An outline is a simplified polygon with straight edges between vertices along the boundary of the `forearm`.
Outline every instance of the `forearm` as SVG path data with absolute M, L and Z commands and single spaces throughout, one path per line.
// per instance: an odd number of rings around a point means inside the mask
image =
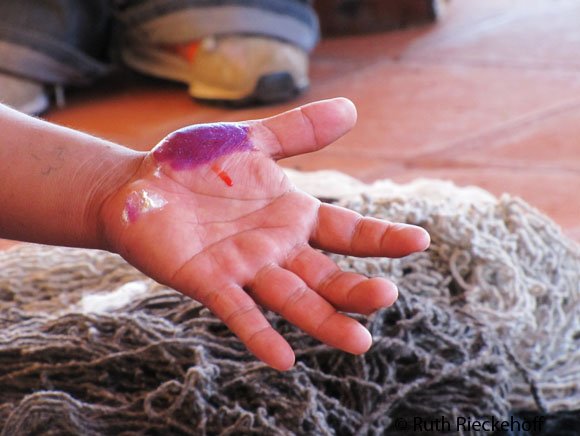
M 104 200 L 135 173 L 143 158 L 143 154 L 120 146 L 101 139 L 30 117 L 0 105 L 0 237 L 4 238 L 49 244 L 96 248 L 106 248 L 101 239 L 99 219 L 99 210 Z

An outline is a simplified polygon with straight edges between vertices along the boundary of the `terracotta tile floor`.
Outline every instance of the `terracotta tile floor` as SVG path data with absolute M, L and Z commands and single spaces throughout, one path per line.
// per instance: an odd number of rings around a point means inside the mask
M 384 178 L 405 182 L 417 177 L 434 177 L 452 180 L 460 185 L 476 184 L 498 195 L 505 192 L 522 197 L 556 220 L 570 236 L 580 241 L 580 92 L 580 3 L 576 0 L 452 0 L 443 19 L 436 25 L 381 34 L 323 40 L 312 57 L 312 87 L 308 93 L 289 104 L 241 110 L 231 110 L 200 105 L 191 101 L 182 87 L 126 74 L 86 90 L 71 93 L 68 107 L 48 113 L 46 118 L 140 149 L 147 149 L 172 130 L 191 123 L 258 118 L 274 114 L 296 105 L 323 98 L 346 96 L 355 102 L 359 111 L 359 121 L 356 128 L 332 147 L 308 156 L 288 159 L 282 165 L 307 170 L 335 168 L 366 181 Z

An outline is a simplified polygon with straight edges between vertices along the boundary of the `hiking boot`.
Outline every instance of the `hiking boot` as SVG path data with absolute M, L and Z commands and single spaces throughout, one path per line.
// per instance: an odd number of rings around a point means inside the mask
M 207 37 L 201 41 L 188 44 L 166 46 L 151 46 L 132 44 L 125 47 L 122 52 L 123 60 L 131 67 L 143 73 L 189 84 L 189 94 L 196 99 L 239 106 L 254 104 L 279 102 L 291 99 L 309 86 L 308 67 L 309 60 L 307 52 L 294 45 L 269 37 L 233 35 L 231 36 Z

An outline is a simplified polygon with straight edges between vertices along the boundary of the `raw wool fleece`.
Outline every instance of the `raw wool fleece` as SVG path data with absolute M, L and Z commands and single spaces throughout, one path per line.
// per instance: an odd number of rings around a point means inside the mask
M 268 317 L 297 351 L 297 366 L 289 372 L 277 372 L 256 361 L 222 324 L 200 305 L 146 278 L 116 256 L 105 252 L 23 245 L 0 254 L 0 423 L 2 435 L 81 434 L 383 434 L 399 418 L 418 416 L 425 419 L 464 417 L 505 419 L 513 409 L 545 411 L 572 410 L 580 404 L 580 251 L 551 221 L 520 200 L 506 196 L 496 200 L 488 196 L 474 203 L 456 200 L 467 192 L 444 185 L 445 196 L 420 195 L 387 188 L 381 197 L 374 188 L 374 195 L 341 200 L 345 205 L 364 214 L 421 225 L 432 234 L 431 250 L 401 259 L 362 259 L 331 255 L 343 268 L 372 276 L 385 275 L 398 283 L 401 298 L 394 306 L 362 319 L 374 336 L 374 346 L 363 356 L 351 356 L 318 343 L 270 312 Z

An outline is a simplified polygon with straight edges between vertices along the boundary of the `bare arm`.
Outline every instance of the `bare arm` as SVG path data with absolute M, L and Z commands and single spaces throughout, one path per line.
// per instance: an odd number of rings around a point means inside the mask
M 0 104 L 0 130 L 2 137 L 0 141 L 0 237 L 11 239 L 59 245 L 95 248 L 104 248 L 100 235 L 98 216 L 100 207 L 106 197 L 112 194 L 135 173 L 145 154 L 134 151 L 95 137 L 24 115 Z

